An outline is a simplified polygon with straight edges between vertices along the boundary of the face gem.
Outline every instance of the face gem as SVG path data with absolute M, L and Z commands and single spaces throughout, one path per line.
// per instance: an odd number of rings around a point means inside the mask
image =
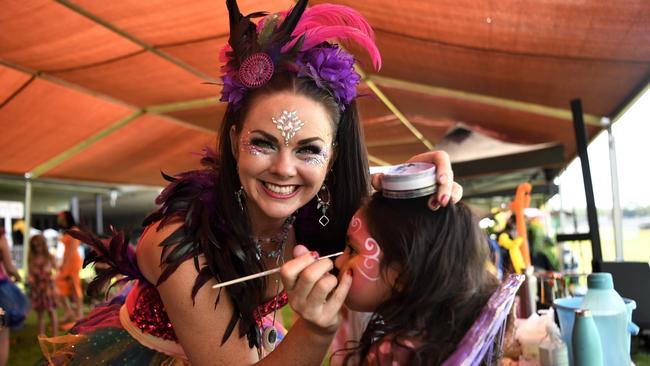
M 285 146 L 289 146 L 289 141 L 300 129 L 304 124 L 297 116 L 297 111 L 290 112 L 283 110 L 281 116 L 277 119 L 274 117 L 272 117 L 272 122 L 276 125 L 277 129 L 281 132 L 282 137 L 284 138 Z

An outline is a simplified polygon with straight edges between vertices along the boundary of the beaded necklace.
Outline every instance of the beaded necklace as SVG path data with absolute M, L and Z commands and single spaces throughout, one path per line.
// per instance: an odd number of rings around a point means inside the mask
M 253 241 L 255 242 L 255 248 L 257 259 L 260 260 L 263 258 L 278 259 L 284 251 L 289 233 L 295 220 L 295 215 L 291 215 L 285 220 L 279 233 L 269 237 L 253 237 Z M 265 250 L 263 246 L 273 245 L 272 244 L 276 245 L 276 249 L 269 251 Z
M 284 252 L 293 223 L 295 219 L 295 214 L 285 220 L 282 226 L 282 230 L 277 234 L 273 236 L 265 238 L 256 237 L 254 238 L 256 254 L 258 260 L 265 258 L 275 259 L 277 268 L 284 264 Z M 275 327 L 277 310 L 280 306 L 278 300 L 280 292 L 280 285 L 278 280 L 275 280 L 276 292 L 273 304 L 273 318 L 271 327 L 264 327 L 261 332 L 262 346 L 267 352 L 273 351 L 278 341 L 278 333 Z M 276 244 L 276 249 L 269 251 L 264 250 L 263 245 Z M 263 318 L 258 307 L 257 309 L 259 318 Z M 258 351 L 261 359 L 261 349 Z

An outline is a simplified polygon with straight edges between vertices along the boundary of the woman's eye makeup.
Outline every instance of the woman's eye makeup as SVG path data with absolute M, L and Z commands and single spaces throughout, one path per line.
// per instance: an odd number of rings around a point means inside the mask
M 303 154 L 307 154 L 316 155 L 321 153 L 321 151 L 320 147 L 313 145 L 306 145 L 308 146 L 303 146 L 298 149 L 298 152 Z
M 265 139 L 261 138 L 252 138 L 249 140 L 245 138 L 242 144 L 245 151 L 246 151 L 250 154 L 255 156 L 270 153 L 276 150 L 275 144 Z
M 274 150 L 276 147 L 274 143 L 265 139 L 259 138 L 254 138 L 252 139 L 251 140 L 251 144 L 260 148 Z
M 320 146 L 312 143 L 296 147 L 294 151 L 296 157 L 303 161 L 308 165 L 320 167 L 326 165 L 329 159 L 329 149 Z M 273 141 L 263 136 L 250 136 L 249 132 L 249 136 L 243 137 L 241 141 L 242 149 L 250 154 L 255 156 L 271 154 L 277 152 L 281 149 L 277 141 Z
M 308 164 L 313 166 L 317 166 L 319 167 L 324 165 L 327 163 L 329 156 L 329 151 L 320 147 L 316 145 L 306 145 L 298 148 L 297 155 Z

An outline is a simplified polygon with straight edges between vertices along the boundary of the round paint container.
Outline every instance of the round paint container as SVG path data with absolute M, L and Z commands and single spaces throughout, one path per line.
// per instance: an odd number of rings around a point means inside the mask
M 437 188 L 435 173 L 435 165 L 428 163 L 414 162 L 416 163 L 406 163 L 388 167 L 384 172 L 382 180 L 382 193 L 384 197 L 395 199 L 408 199 L 430 195 L 436 192 Z

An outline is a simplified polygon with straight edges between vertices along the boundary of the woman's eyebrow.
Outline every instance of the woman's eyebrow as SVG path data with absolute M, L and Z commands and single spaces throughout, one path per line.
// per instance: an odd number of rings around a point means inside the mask
M 310 137 L 312 138 L 308 138 L 297 141 L 298 145 L 305 145 L 315 141 L 320 141 L 324 142 L 324 140 L 322 138 L 318 137 Z
M 256 129 L 257 130 L 252 130 L 251 133 L 258 133 L 260 134 L 272 142 L 277 143 L 278 143 L 278 139 L 274 136 L 271 134 L 267 132 L 262 130 Z M 296 143 L 299 145 L 305 145 L 315 141 L 320 141 L 325 142 L 322 138 L 315 136 L 317 137 L 312 137 L 300 140 Z
M 254 130 L 250 132 L 253 133 L 258 133 L 262 135 L 264 137 L 272 142 L 277 144 L 278 143 L 278 139 L 276 137 L 269 133 L 265 131 L 261 130 Z

